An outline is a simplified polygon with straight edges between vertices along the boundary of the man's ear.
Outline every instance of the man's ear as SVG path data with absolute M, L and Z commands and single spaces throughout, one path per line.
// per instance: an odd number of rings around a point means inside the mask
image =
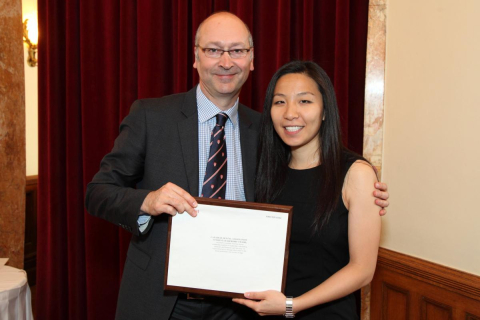
M 254 48 L 252 48 L 251 51 L 251 58 L 252 56 L 250 63 L 250 71 L 253 71 L 254 69 Z
M 193 66 L 196 70 L 197 69 L 196 62 L 197 62 L 198 52 L 196 46 L 194 49 L 194 62 Z

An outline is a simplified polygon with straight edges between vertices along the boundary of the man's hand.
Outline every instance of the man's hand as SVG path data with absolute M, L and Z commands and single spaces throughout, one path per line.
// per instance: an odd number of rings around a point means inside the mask
M 388 201 L 389 195 L 388 190 L 387 192 L 388 187 L 386 183 L 377 182 L 376 184 L 375 182 L 375 188 L 378 189 L 374 191 L 373 194 L 377 199 L 375 199 L 375 204 L 381 208 L 380 213 L 379 211 L 380 216 L 384 216 L 387 212 L 385 208 L 389 206 L 389 202 Z
M 198 205 L 194 198 L 187 192 L 185 190 L 174 184 L 169 182 L 156 191 L 150 192 L 144 200 L 140 210 L 153 216 L 165 213 L 175 216 L 178 213 L 182 213 L 186 212 L 193 217 L 197 216 L 197 211 L 195 209 Z

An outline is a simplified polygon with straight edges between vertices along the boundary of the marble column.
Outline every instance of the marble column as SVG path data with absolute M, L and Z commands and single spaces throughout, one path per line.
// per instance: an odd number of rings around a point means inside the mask
M 0 173 L 0 257 L 9 259 L 8 265 L 19 268 L 23 268 L 24 252 L 25 209 L 25 181 L 26 177 L 25 162 L 25 95 L 22 11 L 21 0 L 1 0 L 0 5 Z
M 367 45 L 366 78 L 365 89 L 365 105 L 364 128 L 364 143 L 363 154 L 372 164 L 376 166 L 379 172 L 379 179 L 381 174 L 383 145 L 384 106 L 385 70 L 386 30 L 386 0 L 371 0 L 369 6 L 369 15 Z
M 366 72 L 365 93 L 364 132 L 364 138 L 363 155 L 367 159 L 377 168 L 379 180 L 381 177 L 383 142 L 384 110 L 385 68 L 386 36 L 386 0 L 370 0 L 369 7 Z M 370 307 L 371 287 L 368 285 L 361 289 L 361 320 L 370 320 Z

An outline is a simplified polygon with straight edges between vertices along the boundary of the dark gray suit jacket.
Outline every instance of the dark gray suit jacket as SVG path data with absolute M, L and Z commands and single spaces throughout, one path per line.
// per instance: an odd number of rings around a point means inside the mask
M 176 184 L 194 196 L 198 195 L 199 166 L 198 151 L 198 116 L 196 98 L 196 87 L 188 92 L 155 99 L 137 100 L 132 106 L 130 113 L 123 121 L 112 151 L 102 159 L 100 170 L 87 187 L 86 196 L 86 205 L 88 212 L 95 216 L 105 219 L 133 233 L 126 260 L 118 301 L 116 319 L 168 319 L 178 294 L 163 291 L 168 214 L 155 217 L 150 229 L 145 235 L 139 235 L 137 221 L 140 207 L 148 193 L 161 187 L 168 182 Z M 247 201 L 254 201 L 254 181 L 258 131 L 261 115 L 243 105 L 239 105 L 239 120 L 245 193 Z

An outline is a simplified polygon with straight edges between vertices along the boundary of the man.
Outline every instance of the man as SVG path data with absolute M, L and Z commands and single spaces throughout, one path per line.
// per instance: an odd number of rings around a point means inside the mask
M 229 299 L 211 298 L 190 299 L 187 295 L 163 292 L 168 215 L 185 212 L 193 216 L 197 215 L 195 208 L 197 204 L 192 195 L 199 196 L 210 186 L 208 174 L 211 164 L 210 143 L 212 131 L 219 126 L 216 119 L 221 112 L 226 121 L 221 127 L 224 137 L 228 162 L 226 173 L 226 183 L 217 191 L 229 200 L 254 201 L 254 181 L 257 141 L 260 114 L 238 103 L 238 98 L 242 86 L 253 69 L 253 41 L 247 26 L 235 15 L 225 12 L 221 12 L 208 17 L 198 28 L 195 40 L 195 63 L 200 79 L 199 85 L 188 92 L 156 99 L 139 100 L 134 103 L 129 114 L 120 125 L 120 133 L 111 152 L 102 161 L 100 170 L 87 187 L 86 206 L 90 213 L 114 223 L 133 233 L 127 256 L 118 300 L 116 319 L 250 319 L 252 315 L 250 310 L 232 303 Z M 383 199 L 387 199 L 389 194 L 380 192 Z

